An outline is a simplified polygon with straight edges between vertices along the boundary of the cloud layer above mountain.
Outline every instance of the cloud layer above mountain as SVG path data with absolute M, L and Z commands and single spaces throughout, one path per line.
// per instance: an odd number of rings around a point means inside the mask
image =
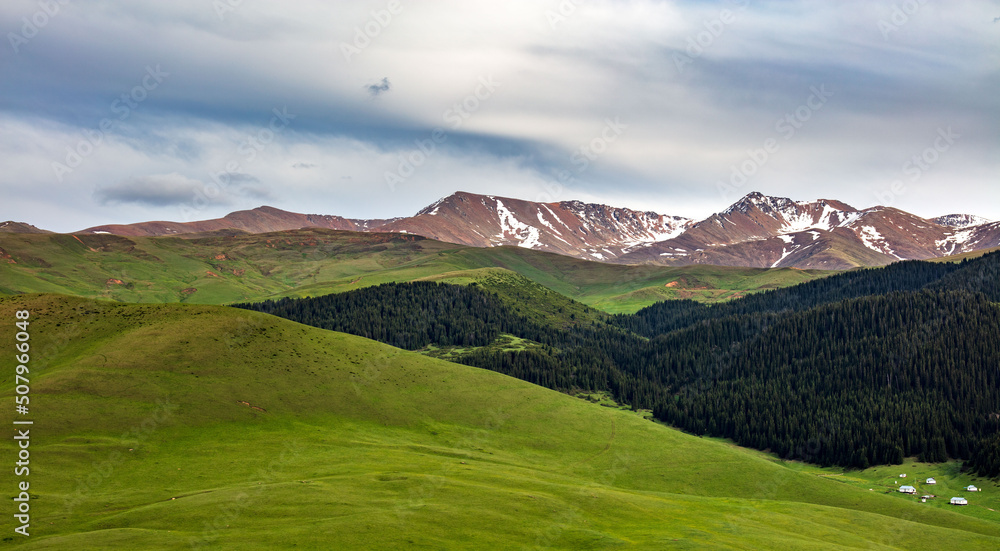
M 800 199 L 837 198 L 859 207 L 886 203 L 927 217 L 962 211 L 1000 219 L 1000 132 L 1000 66 L 998 1 L 903 2 L 569 0 L 492 2 L 321 1 L 183 0 L 172 2 L 82 2 L 13 0 L 0 5 L 0 27 L 4 32 L 0 86 L 0 183 L 5 199 L 1 216 L 64 232 L 100 223 L 161 219 L 210 218 L 267 202 L 283 209 L 363 218 L 407 215 L 456 189 L 545 201 L 577 199 L 698 218 L 752 190 Z

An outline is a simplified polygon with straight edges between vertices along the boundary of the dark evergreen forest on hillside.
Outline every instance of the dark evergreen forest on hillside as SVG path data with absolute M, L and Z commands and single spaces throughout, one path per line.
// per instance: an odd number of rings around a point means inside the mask
M 634 408 L 652 409 L 656 418 L 693 433 L 727 437 L 744 446 L 770 450 L 780 456 L 829 465 L 862 468 L 872 465 L 897 463 L 912 455 L 929 462 L 963 458 L 976 473 L 1000 476 L 1000 275 L 1000 252 L 959 263 L 902 262 L 882 268 L 860 270 L 711 306 L 688 301 L 661 302 L 631 315 L 606 316 L 559 325 L 543 323 L 517 314 L 532 304 L 517 304 L 479 287 L 426 283 L 390 284 L 321 297 L 238 305 L 319 327 L 351 333 L 415 351 L 428 345 L 475 347 L 457 360 L 561 391 L 606 391 Z M 486 346 L 505 333 L 541 344 L 526 350 L 499 350 Z

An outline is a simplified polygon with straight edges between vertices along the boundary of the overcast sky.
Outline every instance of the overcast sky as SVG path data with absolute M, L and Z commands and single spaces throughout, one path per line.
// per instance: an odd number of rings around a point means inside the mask
M 103 223 L 206 219 L 265 204 L 297 212 L 376 218 L 408 215 L 457 190 L 544 201 L 581 200 L 697 218 L 717 212 L 752 190 L 797 199 L 836 198 L 860 208 L 884 203 L 928 217 L 960 211 L 1000 220 L 1000 1 L 742 1 L 698 2 L 638 0 L 413 1 L 121 0 L 4 0 L 0 5 L 0 220 L 24 221 L 54 231 L 72 231 Z

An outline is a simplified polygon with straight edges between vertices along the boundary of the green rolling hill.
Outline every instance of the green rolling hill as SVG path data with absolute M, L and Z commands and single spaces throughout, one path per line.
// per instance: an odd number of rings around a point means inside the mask
M 836 481 L 831 472 L 777 460 L 712 439 L 690 436 L 616 409 L 602 407 L 491 372 L 428 358 L 356 337 L 316 329 L 253 312 L 202 305 L 131 305 L 52 295 L 0 297 L 0 318 L 13 322 L 15 310 L 31 311 L 31 538 L 5 533 L 0 546 L 15 549 L 318 549 L 385 548 L 442 549 L 944 549 L 995 549 L 1000 546 L 1000 524 L 859 487 L 868 480 Z M 15 390 L 12 370 L 3 370 L 1 391 L 8 405 Z M 0 456 L 13 459 L 16 445 L 9 437 L 0 443 Z M 0 420 L 10 425 L 14 410 L 5 407 Z M 6 475 L 8 497 L 15 496 L 13 478 Z
M 787 457 L 821 430 L 833 431 L 828 444 L 810 454 L 814 463 L 855 468 L 902 463 L 907 456 L 933 462 L 967 460 L 974 472 L 993 477 L 1000 469 L 996 444 L 997 378 L 1000 281 L 1000 256 L 992 254 L 959 263 L 904 262 L 881 268 L 846 273 L 795 286 L 709 306 L 690 301 L 664 301 L 632 315 L 604 316 L 520 276 L 484 277 L 468 286 L 423 282 L 395 283 L 318 297 L 236 305 L 324 329 L 340 331 L 516 377 L 544 387 L 570 393 L 605 393 L 637 410 L 651 410 L 653 417 L 696 434 L 732 438 L 736 443 Z
M 131 302 L 221 304 L 287 296 L 316 296 L 384 283 L 426 279 L 468 278 L 470 269 L 500 268 L 515 272 L 568 297 L 608 312 L 632 312 L 662 299 L 686 298 L 709 302 L 729 299 L 751 292 L 787 286 L 821 277 L 833 272 L 782 269 L 772 270 L 706 266 L 677 267 L 627 266 L 591 262 L 514 247 L 474 248 L 398 234 L 371 234 L 318 229 L 309 229 L 267 234 L 250 234 L 234 231 L 179 237 L 126 237 L 104 234 L 24 234 L 0 233 L 0 294 L 47 292 Z

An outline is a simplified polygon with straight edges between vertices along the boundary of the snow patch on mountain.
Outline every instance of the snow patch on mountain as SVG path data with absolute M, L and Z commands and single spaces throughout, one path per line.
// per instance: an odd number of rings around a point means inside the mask
M 979 216 L 964 214 L 950 214 L 934 218 L 932 221 L 940 225 L 950 227 L 957 229 L 963 229 L 992 222 L 993 221 Z
M 778 267 L 781 262 L 791 254 L 794 252 L 795 248 L 794 247 L 790 249 L 783 248 L 783 252 L 781 257 L 769 267 L 773 268 Z
M 667 219 L 652 226 L 653 227 L 646 226 L 653 242 L 668 240 L 679 236 L 685 232 L 690 225 L 690 220 L 682 218 L 676 218 Z
M 624 253 L 659 242 L 675 238 L 683 234 L 693 223 L 691 219 L 673 216 L 662 216 L 652 212 L 635 213 L 641 227 L 635 229 L 638 233 L 632 231 L 626 232 L 629 239 L 622 242 Z
M 857 211 L 859 212 L 847 213 L 845 219 L 837 227 L 852 227 L 867 211 Z
M 801 247 L 793 244 L 796 238 L 792 235 L 784 234 L 777 236 L 787 245 L 793 245 L 792 247 L 787 247 L 783 246 L 782 251 L 782 256 L 769 267 L 775 268 L 791 254 Z
M 877 252 L 890 255 L 900 260 L 905 260 L 900 256 L 889 246 L 887 241 L 878 231 L 874 226 L 862 226 L 859 230 L 858 235 L 866 247 Z
M 783 204 L 776 209 L 783 215 L 785 223 L 781 229 L 781 233 L 797 233 L 809 230 L 816 230 L 829 231 L 841 224 L 840 220 L 846 218 L 849 213 L 838 209 L 823 201 L 822 203 L 823 210 L 816 216 L 809 212 L 815 203 L 805 202 L 797 202 L 789 204 Z
M 561 224 L 568 230 L 570 230 L 569 226 L 564 223 L 547 205 L 542 205 L 549 213 L 552 217 L 553 218 Z
M 973 239 L 977 229 L 974 226 L 967 229 L 957 231 L 947 236 L 943 239 L 935 241 L 935 245 L 940 249 L 945 256 L 964 251 L 966 245 Z
M 524 248 L 537 248 L 540 244 L 540 233 L 539 229 L 524 223 L 516 219 L 511 211 L 506 208 L 501 201 L 490 197 L 496 201 L 496 211 L 499 219 L 501 231 L 496 237 L 503 240 L 508 233 L 521 241 L 517 245 Z
M 563 234 L 557 230 L 554 226 L 545 219 L 543 213 L 539 210 L 537 213 L 537 217 L 540 222 L 545 226 L 549 228 L 553 233 L 552 237 L 559 240 L 567 245 L 571 244 L 560 236 Z
M 430 205 L 429 205 L 417 213 L 417 215 L 425 214 L 432 215 L 437 215 L 440 207 L 449 197 L 442 197 Z
M 545 219 L 543 213 L 540 211 L 537 212 L 537 217 L 540 223 L 547 227 L 557 234 L 562 235 L 554 226 Z
M 884 240 L 880 233 L 872 226 L 862 226 L 859 232 L 859 236 L 867 248 L 881 252 L 881 250 L 877 247 L 877 243 Z

